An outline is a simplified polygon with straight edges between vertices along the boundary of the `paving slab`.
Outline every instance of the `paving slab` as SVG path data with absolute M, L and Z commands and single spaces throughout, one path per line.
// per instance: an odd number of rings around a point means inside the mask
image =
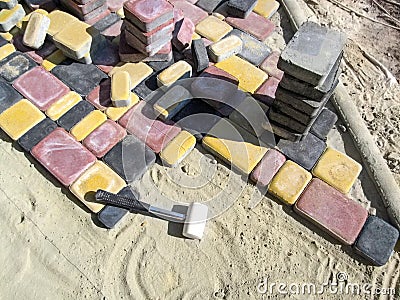
M 271 194 L 278 198 L 279 200 L 288 205 L 294 205 L 298 199 L 305 189 L 312 178 L 312 174 L 294 162 L 289 160 L 287 160 L 279 170 L 272 180 L 268 190 Z
M 127 30 L 136 37 L 143 43 L 147 45 L 151 44 L 161 39 L 166 35 L 171 33 L 174 29 L 174 20 L 172 20 L 172 19 L 149 32 L 145 32 L 141 31 L 141 29 L 137 27 L 128 20 L 125 19 L 123 23 L 124 29 Z
M 70 24 L 78 20 L 77 18 L 66 12 L 59 10 L 55 10 L 51 12 L 50 12 L 48 16 L 50 20 L 50 24 L 47 34 L 51 37 L 52 37 Z
M 186 131 L 182 131 L 160 152 L 160 158 L 164 166 L 171 167 L 175 167 L 193 150 L 196 145 L 196 138 L 190 133 Z
M 330 73 L 338 59 L 341 55 L 346 42 L 346 37 L 344 33 L 324 27 L 312 22 L 305 22 L 296 33 L 282 53 L 278 66 L 281 69 L 286 73 L 301 80 L 316 86 L 324 82 L 326 78 Z
M 38 66 L 29 71 L 22 75 L 13 83 L 13 87 L 23 95 L 34 104 L 41 110 L 44 111 L 49 108 L 52 104 L 65 95 L 69 92 L 69 88 L 55 76 L 47 71 L 43 67 Z
M 132 0 L 124 3 L 124 7 L 125 17 L 143 31 L 147 32 L 151 31 L 164 23 L 165 23 L 173 18 L 173 7 L 168 1 L 164 0 L 142 0 L 132 1 Z
M 74 63 L 63 65 L 59 65 L 52 69 L 51 73 L 53 74 L 73 90 L 82 96 L 86 96 L 104 79 L 108 78 L 106 74 L 100 70 L 94 65 L 86 65 L 78 63 L 72 62 Z
M 193 22 L 188 18 L 183 18 L 183 19 L 175 23 L 175 30 L 174 28 L 172 43 L 174 46 L 178 51 L 182 51 L 190 46 L 192 42 L 192 37 L 195 31 L 195 26 Z
M 157 79 L 157 83 L 159 87 L 168 87 L 170 86 L 181 79 L 191 78 L 192 74 L 192 66 L 188 63 L 182 60 L 175 63 L 169 67 L 158 74 Z
M 107 120 L 101 125 L 92 132 L 83 140 L 82 144 L 93 153 L 96 157 L 101 158 L 126 136 L 126 132 L 124 128 L 123 128 L 112 120 Z
M 94 213 L 96 213 L 103 209 L 104 205 L 95 202 L 95 192 L 100 189 L 105 190 L 111 193 L 117 193 L 127 185 L 124 180 L 104 163 L 100 161 L 96 161 L 96 163 L 84 172 L 70 187 L 70 191 L 90 209 Z
M 198 7 L 194 5 L 188 1 L 174 1 L 173 5 L 175 9 L 183 11 L 183 15 L 188 18 L 196 25 L 201 21 L 208 17 L 208 13 L 199 7 Z
M 0 115 L 0 128 L 8 135 L 14 140 L 17 140 L 45 118 L 45 115 L 35 106 L 29 101 L 25 99 L 22 99 L 7 109 L 3 111 Z
M 345 154 L 338 151 L 332 148 L 328 147 L 322 155 L 313 170 L 313 175 L 319 178 L 335 188 L 341 192 L 345 194 L 349 192 L 361 172 L 362 168 L 361 164 L 356 161 Z
M 194 71 L 198 73 L 201 72 L 207 68 L 208 68 L 209 64 L 209 59 L 205 45 L 203 40 L 201 38 L 192 41 L 191 49 L 193 61 L 194 63 Z
M 132 135 L 128 135 L 120 142 L 111 149 L 103 158 L 104 162 L 108 165 L 127 182 L 130 183 L 140 179 L 149 167 L 155 162 L 156 158 L 155 153 L 136 137 Z
M 2 80 L 0 80 L 0 114 L 5 110 L 7 109 L 18 102 L 20 100 L 24 97 L 20 94 L 14 89 L 6 82 Z
M 0 62 L 0 75 L 7 81 L 11 83 L 21 75 L 24 73 L 37 66 L 37 64 L 28 56 L 18 51 L 12 53 Z
M 202 145 L 213 154 L 219 157 L 224 161 L 232 165 L 234 169 L 246 175 L 250 174 L 261 160 L 267 151 L 267 148 L 259 145 L 259 141 L 249 133 L 225 119 L 222 119 L 216 124 L 202 140 Z
M 260 68 L 264 71 L 270 76 L 274 77 L 280 81 L 281 81 L 284 75 L 284 72 L 277 67 L 278 62 L 280 57 L 280 53 L 276 51 L 274 51 L 261 63 Z
M 93 131 L 107 120 L 107 116 L 102 112 L 98 110 L 94 110 L 88 114 L 76 124 L 71 128 L 70 133 L 74 136 L 76 140 L 81 141 L 84 139 Z
M 286 157 L 278 151 L 274 149 L 269 149 L 263 158 L 257 166 L 253 171 L 250 178 L 257 184 L 257 186 L 265 187 L 269 186 L 269 185 L 276 174 L 286 161 Z
M 131 78 L 131 88 L 135 87 L 140 83 L 147 78 L 153 73 L 153 69 L 149 66 L 142 62 L 138 62 L 140 63 L 125 63 L 120 66 L 115 66 L 111 72 L 109 72 L 109 76 L 112 76 L 115 72 L 120 71 L 125 71 L 129 73 Z
M 113 106 L 118 107 L 125 107 L 130 105 L 131 82 L 129 73 L 125 71 L 118 71 L 112 74 L 111 81 L 111 88 L 110 95 Z
M 261 64 L 271 53 L 271 49 L 264 43 L 263 43 L 249 34 L 246 33 L 238 29 L 234 29 L 229 35 L 234 35 L 238 37 L 242 40 L 243 45 L 241 50 L 238 54 L 238 56 L 244 59 L 257 66 Z M 261 68 L 262 70 L 267 71 Z
M 232 26 L 253 36 L 259 40 L 264 41 L 274 32 L 275 28 L 275 24 L 269 20 L 253 12 L 252 11 L 246 19 L 232 17 L 228 17 L 224 20 Z
M 68 186 L 74 182 L 81 174 L 96 162 L 96 157 L 91 153 L 62 128 L 57 128 L 34 147 L 31 152 L 34 157 L 56 178 L 64 185 Z
M 269 106 L 273 106 L 275 99 L 276 91 L 279 85 L 279 80 L 274 77 L 270 77 L 261 85 L 253 95 L 254 98 L 265 104 Z
M 279 2 L 274 0 L 258 0 L 253 10 L 256 13 L 268 19 L 269 19 L 276 13 L 280 6 Z
M 242 40 L 238 37 L 234 35 L 231 35 L 209 46 L 208 49 L 209 56 L 213 62 L 220 62 L 232 56 L 241 52 L 243 44 Z
M 23 5 L 18 4 L 14 7 L 9 9 L 1 9 L 0 12 L 0 31 L 3 32 L 7 32 L 11 30 L 18 22 L 22 20 L 22 19 L 25 15 L 25 12 L 22 6 Z
M 24 33 L 23 39 L 23 43 L 27 46 L 35 49 L 39 49 L 43 44 L 45 40 L 46 36 L 50 23 L 50 19 L 42 14 L 38 13 L 32 13 L 30 17 Z
M 312 134 L 308 134 L 302 141 L 298 143 L 294 143 L 286 140 L 280 140 L 278 143 L 277 148 L 285 155 L 291 160 L 298 164 L 307 170 L 311 170 L 320 158 L 324 152 L 326 148 L 326 143 L 316 137 Z
M 329 133 L 332 130 L 338 119 L 338 117 L 335 113 L 330 110 L 326 108 L 324 108 L 321 112 L 319 116 L 317 117 L 310 130 L 314 135 L 323 140 L 326 140 Z
M 70 109 L 62 116 L 57 120 L 57 124 L 62 127 L 66 130 L 69 131 L 78 123 L 91 112 L 95 110 L 95 109 L 89 102 L 85 101 L 80 101 Z
M 358 203 L 344 195 L 321 180 L 314 178 L 308 186 L 294 207 L 295 211 L 346 245 L 351 245 L 355 242 L 367 219 L 369 212 Z
M 83 99 L 82 98 L 78 93 L 71 91 L 65 95 L 52 104 L 50 106 L 46 111 L 46 115 L 51 119 L 54 121 L 58 120 L 61 117 L 74 106 Z
M 189 103 L 192 97 L 188 90 L 181 86 L 177 85 L 167 90 L 164 95 L 158 97 L 153 105 L 154 111 L 157 117 L 162 120 L 168 120 L 172 118 Z
M 55 122 L 48 118 L 46 118 L 36 125 L 21 137 L 18 139 L 18 143 L 26 152 L 30 152 L 33 147 L 35 146 L 42 140 L 57 128 L 57 124 Z
M 354 246 L 356 252 L 374 264 L 374 265 L 381 266 L 385 265 L 388 261 L 394 250 L 394 248 L 399 237 L 399 231 L 394 227 L 385 221 L 375 216 L 369 216 Z
M 229 0 L 227 4 L 227 11 L 231 16 L 244 19 L 247 18 L 254 8 L 257 3 L 257 0 Z
M 208 16 L 208 17 L 201 21 L 196 25 L 196 33 L 197 33 L 202 36 L 213 42 L 216 42 L 220 40 L 230 32 L 234 29 L 233 28 L 225 22 L 221 20 L 214 16 Z
M 221 4 L 227 0 L 199 0 L 197 1 L 196 1 L 195 5 L 201 8 L 205 11 L 209 13 L 211 13 Z

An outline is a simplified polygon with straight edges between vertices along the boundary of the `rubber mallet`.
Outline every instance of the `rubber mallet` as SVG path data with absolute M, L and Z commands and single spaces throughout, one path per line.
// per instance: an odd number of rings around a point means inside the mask
M 97 190 L 95 197 L 97 202 L 115 206 L 138 212 L 144 212 L 152 214 L 169 221 L 177 223 L 184 223 L 183 232 L 183 236 L 193 239 L 201 239 L 205 229 L 208 213 L 208 206 L 200 203 L 192 203 L 188 206 L 187 215 L 155 207 L 140 201 L 137 199 L 124 197 L 102 190 Z

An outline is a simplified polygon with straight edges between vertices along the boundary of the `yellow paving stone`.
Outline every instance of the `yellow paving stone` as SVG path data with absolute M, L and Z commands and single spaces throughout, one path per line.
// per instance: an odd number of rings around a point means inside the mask
M 63 52 L 76 59 L 81 59 L 90 52 L 91 47 L 93 40 L 98 37 L 99 33 L 95 28 L 83 22 L 79 21 L 76 21 L 69 24 L 63 29 L 53 36 L 53 40 L 57 47 L 61 49 Z
M 138 62 L 140 63 L 125 63 L 118 65 L 111 70 L 108 75 L 111 76 L 116 72 L 119 71 L 125 71 L 129 73 L 131 80 L 131 86 L 132 90 L 134 88 L 140 83 L 153 73 L 153 69 L 146 64 L 142 62 Z
M 126 18 L 125 17 L 124 10 L 122 6 L 121 8 L 116 11 L 116 14 L 122 19 Z
M 0 60 L 4 59 L 5 58 L 11 54 L 16 51 L 16 50 L 13 44 L 6 44 L 0 48 Z
M 1 37 L 8 41 L 9 42 L 11 42 L 13 38 L 13 35 L 11 33 L 7 32 L 0 32 L 0 37 Z
M 39 49 L 43 44 L 45 40 L 48 28 L 50 24 L 50 19 L 46 16 L 42 14 L 33 12 L 35 13 L 32 13 L 26 26 L 22 41 L 24 45 L 34 49 Z
M 215 66 L 223 70 L 237 78 L 239 81 L 239 88 L 247 92 L 253 93 L 268 79 L 268 75 L 264 72 L 250 63 L 234 55 L 223 61 L 217 63 Z
M 44 59 L 41 65 L 48 71 L 50 71 L 55 67 L 60 64 L 68 58 L 63 54 L 63 53 L 60 49 L 57 50 Z
M 98 110 L 94 110 L 78 123 L 70 130 L 70 133 L 79 141 L 81 141 L 87 137 L 90 133 L 107 120 L 107 118 L 105 114 Z
M 107 109 L 105 111 L 106 114 L 111 120 L 116 121 L 120 119 L 129 109 L 138 103 L 139 103 L 139 97 L 135 94 L 131 92 L 130 102 L 129 106 L 125 107 L 107 107 Z
M 219 62 L 228 58 L 233 55 L 237 54 L 238 53 L 242 50 L 242 46 L 243 42 L 242 41 L 238 36 L 232 35 L 231 36 L 224 38 L 217 42 L 209 46 L 209 51 L 208 51 L 211 59 L 215 62 Z
M 0 128 L 4 130 L 13 140 L 17 140 L 46 117 L 35 105 L 33 105 L 29 100 L 23 99 L 18 102 L 0 114 Z
M 245 174 L 250 174 L 264 156 L 268 149 L 264 146 L 260 146 L 258 140 L 253 136 L 241 128 L 223 119 L 214 126 L 206 137 L 204 137 L 202 143 L 209 151 L 218 156 L 225 161 L 232 164 L 233 167 Z
M 221 20 L 224 20 L 225 18 L 225 16 L 217 12 L 213 12 L 212 15 Z
M 92 212 L 96 213 L 100 211 L 104 206 L 104 205 L 95 202 L 95 192 L 99 189 L 105 190 L 112 193 L 117 193 L 126 186 L 125 181 L 110 168 L 107 165 L 100 161 L 98 161 L 82 174 L 70 187 L 71 192 L 89 208 Z
M 300 166 L 295 163 L 291 161 L 286 161 L 284 165 L 280 169 L 273 179 L 271 183 L 269 188 L 269 192 L 276 197 L 286 204 L 291 205 L 295 203 L 302 193 L 312 178 L 311 174 Z
M 130 102 L 131 94 L 130 96 L 131 90 L 131 85 L 130 76 L 128 72 L 124 71 L 118 71 L 113 73 L 111 77 L 111 98 L 112 102 L 115 107 L 124 107 L 129 106 Z
M 168 68 L 159 73 L 157 77 L 157 83 L 159 87 L 165 86 L 166 87 L 170 86 L 178 80 L 182 78 L 188 78 L 192 76 L 192 68 L 190 64 L 185 61 L 181 60 L 168 67 Z
M 192 151 L 196 144 L 196 139 L 193 135 L 186 131 L 182 131 L 160 152 L 160 157 L 164 164 L 169 167 L 174 167 L 177 165 Z
M 71 91 L 65 95 L 61 98 L 52 104 L 46 111 L 46 115 L 54 121 L 56 121 L 80 101 L 82 100 L 81 96 L 75 92 Z
M 26 15 L 24 10 L 21 4 L 17 4 L 14 8 L 8 9 L 1 9 L 0 12 L 0 31 L 2 32 L 6 32 L 11 30 L 18 22 L 22 20 L 22 18 Z
M 192 40 L 202 39 L 201 38 L 201 36 L 195 32 L 194 32 L 192 36 Z
M 253 10 L 256 13 L 268 19 L 274 15 L 277 10 L 278 10 L 280 5 L 279 2 L 278 2 L 274 0 L 258 0 L 256 5 Z
M 357 162 L 345 154 L 338 151 L 334 149 L 328 147 L 312 171 L 313 175 L 319 178 L 343 193 L 348 193 L 362 170 L 362 166 Z
M 209 16 L 197 24 L 195 28 L 197 33 L 202 36 L 213 42 L 217 42 L 218 41 L 228 34 L 229 32 L 233 30 L 233 28 L 225 22 L 214 16 Z
M 56 10 L 49 13 L 48 16 L 50 19 L 50 25 L 48 31 L 48 35 L 52 37 L 60 31 L 65 28 L 70 24 L 78 20 L 77 18 L 63 11 L 57 10 Z

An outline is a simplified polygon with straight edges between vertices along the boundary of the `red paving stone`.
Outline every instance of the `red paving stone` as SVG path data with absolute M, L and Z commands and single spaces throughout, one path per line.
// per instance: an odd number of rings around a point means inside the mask
M 123 7 L 123 4 L 128 0 L 107 0 L 106 2 L 108 6 L 108 8 L 111 12 L 115 12 L 119 10 L 119 9 Z
M 280 53 L 276 51 L 274 51 L 268 56 L 260 66 L 260 68 L 266 72 L 271 76 L 276 78 L 280 80 L 283 78 L 284 73 L 282 70 L 278 69 L 277 65 L 280 57 Z
M 359 204 L 338 191 L 319 179 L 314 178 L 303 193 L 295 205 L 296 212 L 303 216 L 345 244 L 352 245 L 355 241 L 364 225 L 368 215 L 368 211 Z
M 107 37 L 116 37 L 120 35 L 121 31 L 121 29 L 123 22 L 124 21 L 120 20 L 109 27 L 100 33 L 104 36 Z
M 208 13 L 200 8 L 194 5 L 187 1 L 175 1 L 174 4 L 175 9 L 179 9 L 183 11 L 184 16 L 190 19 L 196 25 L 201 21 L 206 18 L 208 17 Z
M 251 12 L 249 16 L 245 19 L 232 17 L 228 17 L 224 20 L 232 26 L 250 34 L 260 40 L 265 41 L 268 36 L 275 30 L 275 26 L 273 22 L 253 12 Z
M 39 66 L 34 68 L 26 73 L 22 75 L 13 83 L 13 87 L 17 90 L 40 109 L 44 112 L 52 104 L 70 91 L 66 85 L 53 75 L 45 70 L 45 69 Z
M 129 133 L 133 134 L 143 142 L 156 153 L 160 153 L 165 146 L 182 130 L 170 122 L 168 124 L 156 119 L 153 109 L 143 101 L 142 101 L 125 114 L 119 121 L 120 125 L 126 128 Z
M 254 98 L 255 98 L 261 102 L 265 103 L 266 105 L 271 106 L 273 103 L 275 99 L 275 94 L 280 82 L 280 80 L 279 80 L 274 77 L 270 77 L 266 82 L 262 84 L 258 90 L 253 94 Z
M 93 154 L 74 139 L 72 135 L 71 135 L 61 128 L 57 128 L 33 148 L 31 152 L 34 157 L 54 176 L 64 185 L 67 186 L 71 185 L 85 170 L 95 163 L 96 158 Z
M 91 151 L 95 155 L 99 158 L 103 157 L 107 152 L 126 136 L 126 132 L 124 128 L 123 128 L 112 120 L 108 120 L 98 127 L 83 140 L 83 145 Z
M 273 178 L 282 166 L 286 161 L 286 159 L 284 155 L 278 151 L 274 149 L 270 149 L 258 165 L 254 170 L 251 175 L 251 179 L 259 185 L 263 187 L 267 187 Z
M 175 25 L 175 29 L 172 42 L 176 48 L 180 51 L 181 51 L 187 48 L 191 43 L 193 34 L 195 31 L 195 27 L 192 21 L 188 18 L 185 18 Z

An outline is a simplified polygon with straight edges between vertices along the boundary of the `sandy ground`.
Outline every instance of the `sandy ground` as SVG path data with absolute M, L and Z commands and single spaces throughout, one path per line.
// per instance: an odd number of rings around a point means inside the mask
M 135 186 L 143 200 L 171 208 L 168 198 L 182 205 L 182 201 L 204 201 L 213 198 L 214 207 L 230 207 L 226 211 L 208 222 L 204 238 L 201 242 L 181 239 L 179 226 L 131 213 L 115 230 L 106 230 L 96 225 L 87 210 L 37 163 L 1 132 L 0 137 L 0 227 L 2 233 L 0 237 L 0 263 L 3 268 L 0 280 L 0 299 L 7 299 L 217 299 L 266 299 L 270 298 L 311 299 L 386 299 L 389 297 L 342 295 L 331 295 L 328 289 L 323 295 L 313 296 L 296 295 L 262 294 L 256 288 L 265 277 L 271 283 L 311 283 L 319 287 L 328 282 L 336 282 L 337 272 L 347 273 L 347 284 L 370 284 L 375 287 L 396 288 L 399 297 L 400 256 L 396 252 L 387 265 L 379 268 L 368 266 L 347 247 L 342 246 L 313 225 L 298 217 L 289 209 L 275 200 L 264 197 L 255 208 L 249 209 L 249 201 L 260 194 L 252 184 L 248 183 L 222 163 L 217 163 L 199 146 L 174 170 L 155 164 Z M 369 203 L 377 209 L 377 215 L 387 218 L 373 184 L 364 170 L 351 192 L 352 197 L 368 207 Z M 343 130 L 333 130 L 327 143 L 360 161 L 348 134 Z M 276 49 L 284 47 L 284 40 L 277 32 L 267 42 Z M 284 17 L 282 23 L 286 33 L 289 26 Z M 273 17 L 276 22 L 280 21 L 280 14 Z

